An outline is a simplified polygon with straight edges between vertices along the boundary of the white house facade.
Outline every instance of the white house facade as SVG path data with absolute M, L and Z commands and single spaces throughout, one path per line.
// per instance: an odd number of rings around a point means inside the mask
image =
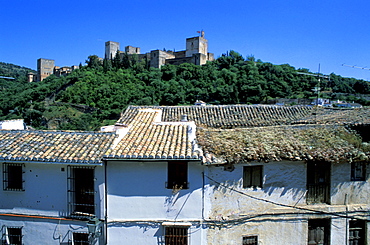
M 165 245 L 224 244 L 260 245 L 265 244 L 369 244 L 370 233 L 368 228 L 370 183 L 369 176 L 370 148 L 364 137 L 359 137 L 370 124 L 369 110 L 363 108 L 358 111 L 325 111 L 312 113 L 312 108 L 306 107 L 250 106 L 246 105 L 204 106 L 146 107 L 130 106 L 122 115 L 115 126 L 105 128 L 108 132 L 85 132 L 13 130 L 0 130 L 0 160 L 1 168 L 0 213 L 1 243 L 6 244 L 142 244 Z M 357 121 L 353 129 L 351 120 Z M 354 133 L 359 127 L 362 132 Z

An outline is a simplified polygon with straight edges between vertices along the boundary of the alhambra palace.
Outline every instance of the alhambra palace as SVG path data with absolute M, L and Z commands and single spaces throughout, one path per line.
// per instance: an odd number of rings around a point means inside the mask
M 150 67 L 159 68 L 166 64 L 178 65 L 184 63 L 191 63 L 197 65 L 202 65 L 209 61 L 214 61 L 214 54 L 208 52 L 208 41 L 205 37 L 204 31 L 200 31 L 200 36 L 191 37 L 186 39 L 186 50 L 179 51 L 163 50 L 153 50 L 147 53 L 141 54 L 140 47 L 126 46 L 125 47 L 124 51 L 120 50 L 120 42 L 108 41 L 105 44 L 105 59 L 114 59 L 118 54 L 121 59 L 126 55 L 131 56 L 136 55 L 139 60 L 148 60 Z M 37 60 L 37 74 L 28 73 L 28 82 L 41 81 L 52 74 L 59 76 L 65 76 L 79 67 L 77 65 L 60 67 L 55 65 L 55 60 L 41 58 Z

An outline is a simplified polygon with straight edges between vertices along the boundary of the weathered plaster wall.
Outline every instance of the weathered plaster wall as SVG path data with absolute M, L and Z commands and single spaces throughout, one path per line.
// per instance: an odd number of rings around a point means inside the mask
M 234 165 L 235 169 L 231 171 L 225 171 L 223 166 L 209 166 L 206 172 L 207 185 L 205 190 L 206 196 L 209 200 L 208 212 L 205 217 L 214 224 L 207 232 L 208 244 L 213 244 L 217 241 L 221 244 L 241 244 L 243 236 L 258 235 L 259 244 L 307 244 L 308 225 L 307 220 L 314 218 L 331 218 L 331 244 L 345 244 L 348 239 L 348 219 L 327 215 L 308 215 L 306 211 L 293 208 L 294 206 L 328 212 L 363 211 L 368 210 L 369 198 L 369 181 L 350 181 L 351 167 L 349 163 L 333 164 L 331 174 L 331 205 L 324 204 L 306 205 L 306 181 L 307 177 L 306 164 L 302 162 L 259 163 L 241 164 Z M 249 165 L 263 165 L 263 188 L 243 188 L 243 166 Z M 344 205 L 346 200 L 349 205 Z M 359 212 L 351 215 L 362 214 Z
M 247 214 L 271 212 L 275 209 L 281 207 L 265 202 L 256 200 L 232 190 L 233 189 L 255 197 L 289 205 L 305 205 L 305 199 L 306 180 L 305 171 L 305 164 L 302 162 L 294 162 L 294 164 L 290 163 L 265 163 L 263 171 L 263 188 L 243 188 L 243 166 L 248 166 L 245 164 L 238 164 L 233 171 L 224 171 L 224 167 L 208 167 L 208 176 L 212 179 L 207 179 L 210 185 L 212 198 L 211 199 L 212 207 L 211 218 L 225 218 L 229 216 L 235 216 L 235 214 Z M 213 179 L 228 187 L 226 188 L 210 180 Z M 254 163 L 248 165 L 261 165 L 261 163 Z
M 343 163 L 339 164 L 332 164 L 331 187 L 331 205 L 358 204 L 370 204 L 370 195 L 369 197 L 370 189 L 370 181 L 368 177 L 366 181 L 351 181 L 351 163 Z
M 208 231 L 208 244 L 238 245 L 242 244 L 243 236 L 258 236 L 258 244 L 263 245 L 280 244 L 289 245 L 306 244 L 307 238 L 307 222 L 303 222 L 297 217 L 293 217 L 292 219 L 286 220 L 283 224 L 280 219 L 273 220 L 268 218 L 260 220 L 254 220 L 245 222 L 243 225 L 233 225 L 229 228 L 215 228 Z

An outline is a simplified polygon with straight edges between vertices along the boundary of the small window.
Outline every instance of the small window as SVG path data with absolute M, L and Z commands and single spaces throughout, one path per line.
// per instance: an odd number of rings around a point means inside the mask
M 329 245 L 330 243 L 330 219 L 311 219 L 313 220 L 308 220 L 308 245 Z
M 364 162 L 352 162 L 351 167 L 351 180 L 354 181 L 365 181 L 366 179 L 366 163 Z
M 255 187 L 262 187 L 262 182 L 263 176 L 262 174 L 263 170 L 263 166 L 259 165 L 260 166 L 244 166 L 243 171 L 243 186 L 244 188 Z
M 91 244 L 89 242 L 89 234 L 87 233 L 78 232 L 74 232 L 73 235 L 73 243 L 71 244 L 76 245 L 87 245 Z
M 6 245 L 21 245 L 22 243 L 22 227 L 3 227 L 3 234 L 2 243 Z
M 168 175 L 167 188 L 170 189 L 188 189 L 188 163 L 184 161 L 172 161 L 168 162 Z
M 364 220 L 353 220 L 349 221 L 349 245 L 358 245 L 365 244 L 365 229 L 366 231 L 365 225 L 366 225 Z
M 188 245 L 188 227 L 166 227 L 165 230 L 165 245 Z
M 243 243 L 241 244 L 246 245 L 258 245 L 258 236 L 244 236 L 243 239 Z
M 24 183 L 23 176 L 23 166 L 22 164 L 10 163 L 4 163 L 3 166 L 3 188 L 4 190 L 15 191 L 24 191 L 23 184 Z

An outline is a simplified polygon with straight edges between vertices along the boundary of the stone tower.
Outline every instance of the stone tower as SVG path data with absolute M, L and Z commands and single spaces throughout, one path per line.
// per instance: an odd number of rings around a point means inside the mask
M 105 58 L 108 59 L 113 59 L 118 51 L 120 50 L 120 46 L 119 42 L 107 41 L 105 44 Z
M 207 58 L 208 48 L 208 41 L 204 36 L 204 31 L 201 31 L 201 36 L 200 36 L 189 38 L 186 39 L 186 51 L 185 56 L 187 57 L 191 57 L 195 54 L 200 54 L 198 53 L 205 55 Z
M 55 65 L 55 61 L 51 59 L 45 59 L 41 58 L 37 60 L 37 81 L 41 81 L 52 74 L 53 74 Z

